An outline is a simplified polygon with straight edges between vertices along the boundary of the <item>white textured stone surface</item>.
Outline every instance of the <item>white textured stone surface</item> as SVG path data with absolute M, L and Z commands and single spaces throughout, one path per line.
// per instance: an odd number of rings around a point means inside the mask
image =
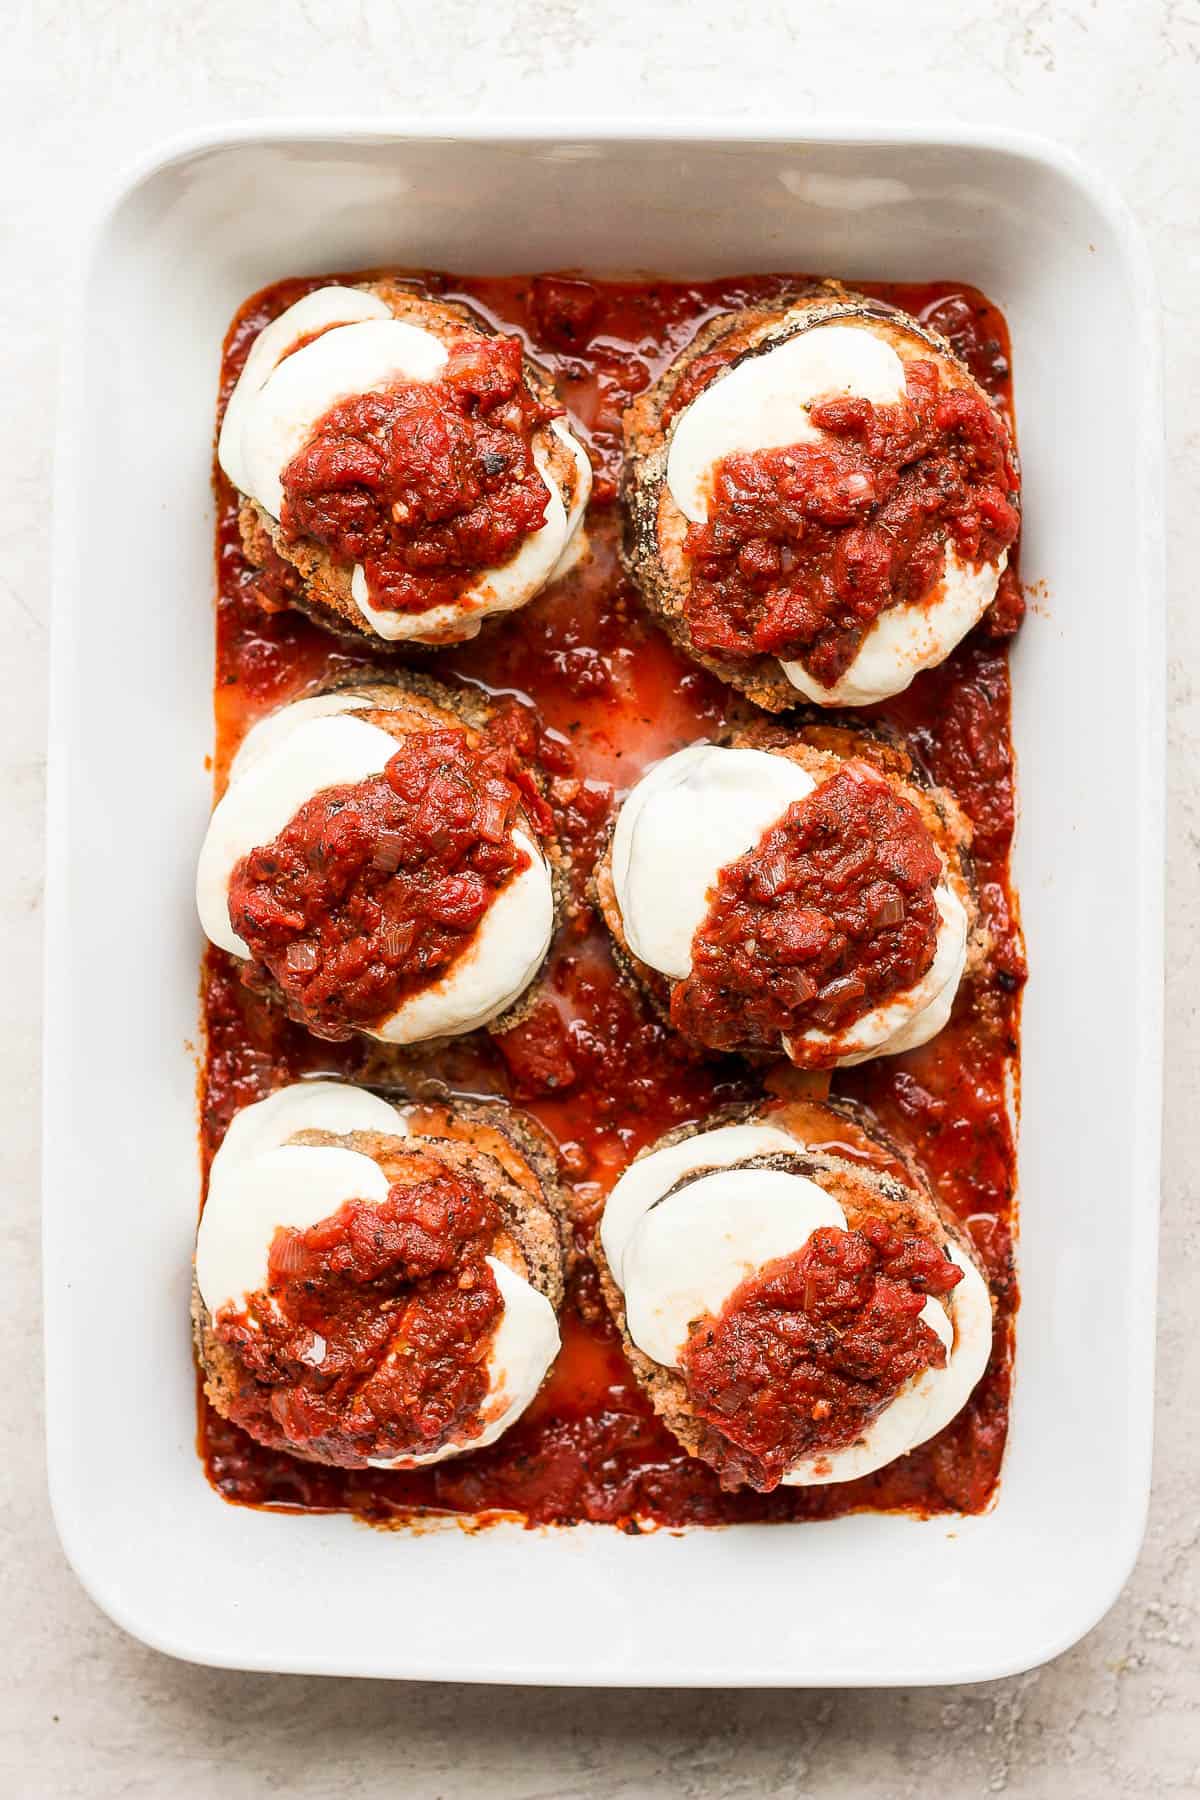
M 4 1029 L 0 1037 L 4 1290 L 0 1340 L 8 1403 L 0 1410 L 0 1791 L 14 1800 L 292 1796 L 648 1800 L 663 1796 L 826 1796 L 868 1800 L 1008 1794 L 1078 1800 L 1193 1792 L 1200 1781 L 1200 1670 L 1196 1664 L 1200 1190 L 1200 896 L 1196 876 L 1200 829 L 1200 616 L 1192 584 L 1200 471 L 1200 366 L 1195 319 L 1200 283 L 1200 12 L 1185 0 L 791 0 L 745 6 L 561 0 L 206 0 L 189 7 L 125 0 L 16 0 L 0 12 L 1 244 L 10 261 L 0 285 L 0 774 L 3 815 L 0 897 L 6 929 Z M 36 1153 L 47 516 L 61 283 L 72 241 L 123 163 L 174 130 L 248 114 L 568 114 L 576 104 L 642 120 L 660 114 L 809 120 L 824 113 L 993 121 L 1058 135 L 1114 179 L 1140 214 L 1157 265 L 1166 315 L 1172 540 L 1168 1059 L 1160 1416 L 1155 1498 L 1146 1550 L 1123 1598 L 1085 1642 L 1044 1671 L 975 1689 L 877 1694 L 586 1694 L 429 1688 L 228 1674 L 176 1665 L 128 1640 L 93 1609 L 63 1562 L 46 1509 L 39 1421 Z

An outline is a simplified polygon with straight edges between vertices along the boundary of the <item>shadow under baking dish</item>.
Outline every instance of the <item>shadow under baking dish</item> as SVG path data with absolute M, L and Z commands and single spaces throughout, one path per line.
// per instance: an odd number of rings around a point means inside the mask
M 1029 1666 L 1071 1643 L 1113 1599 L 1140 1542 L 1148 1473 L 1159 1086 L 1161 629 L 1157 347 L 1145 259 L 1119 207 L 1056 151 L 1004 137 L 831 129 L 817 135 L 619 137 L 575 128 L 536 136 L 315 128 L 225 133 L 163 153 L 128 186 L 100 229 L 83 276 L 67 369 L 58 491 L 48 888 L 45 1209 L 49 1460 L 55 1513 L 67 1552 L 93 1595 L 126 1628 L 176 1654 L 236 1666 L 484 1680 L 746 1685 L 963 1681 Z M 547 1535 L 511 1528 L 379 1538 L 339 1516 L 286 1517 L 223 1504 L 200 1476 L 192 1443 L 186 1307 L 195 1192 L 193 859 L 208 806 L 211 521 L 195 505 L 207 482 L 215 347 L 237 303 L 280 272 L 388 264 L 440 267 L 657 267 L 680 277 L 774 266 L 904 281 L 952 271 L 987 291 L 1009 318 L 1020 379 L 1026 510 L 1022 573 L 1051 596 L 1016 648 L 1014 727 L 1023 791 L 1015 869 L 1034 974 L 1025 1005 L 1019 1397 L 998 1503 L 984 1516 L 939 1521 L 867 1512 L 786 1532 L 757 1526 L 633 1537 L 591 1526 Z M 466 1629 L 481 1591 L 504 1630 Z

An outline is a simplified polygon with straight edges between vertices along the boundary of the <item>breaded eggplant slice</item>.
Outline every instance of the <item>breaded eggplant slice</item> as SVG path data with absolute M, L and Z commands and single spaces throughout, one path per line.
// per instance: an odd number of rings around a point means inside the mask
M 286 705 L 331 694 L 363 696 L 364 708 L 355 715 L 394 734 L 403 730 L 405 717 L 433 725 L 462 726 L 486 734 L 499 709 L 479 688 L 453 685 L 416 670 L 382 665 L 344 672 L 297 695 Z M 539 843 L 550 872 L 553 891 L 555 932 L 563 919 L 569 887 L 569 869 L 565 852 L 556 837 L 526 822 L 530 836 Z M 536 971 L 523 991 L 504 1012 L 480 1028 L 499 1035 L 522 1022 L 535 1003 L 549 949 L 541 969 Z M 420 1040 L 409 1046 L 380 1046 L 392 1060 L 427 1055 L 454 1041 L 455 1033 Z M 268 999 L 285 1011 L 284 995 L 264 970 L 260 987 Z M 544 785 L 540 773 L 529 758 L 521 760 L 540 791 Z M 361 1035 L 374 1045 L 380 1042 L 364 1029 Z
M 325 629 L 350 639 L 365 639 L 383 648 L 387 641 L 373 628 L 351 593 L 351 569 L 310 538 L 291 538 L 257 501 L 243 493 L 237 516 L 244 557 L 260 574 L 259 591 L 271 606 L 289 606 L 305 613 Z M 502 334 L 480 313 L 465 303 L 429 298 L 416 284 L 388 278 L 352 284 L 384 301 L 396 319 L 422 327 L 447 343 L 461 337 L 465 332 L 490 339 Z M 569 515 L 577 496 L 581 478 L 580 467 L 570 449 L 555 432 L 546 432 L 544 442 L 548 476 L 556 485 Z M 477 634 L 480 621 L 466 618 L 462 629 L 450 626 L 419 638 L 398 640 L 397 647 L 411 651 L 460 642 Z M 526 354 L 524 361 L 525 383 L 538 400 L 551 407 L 558 405 L 553 381 L 546 369 Z
M 297 1131 L 287 1143 L 348 1149 L 372 1157 L 388 1175 L 399 1169 L 414 1150 L 430 1157 L 448 1172 L 477 1180 L 499 1208 L 505 1230 L 519 1254 L 522 1275 L 559 1312 L 563 1302 L 568 1232 L 568 1207 L 551 1142 L 533 1120 L 506 1107 L 479 1102 L 425 1103 L 417 1101 L 397 1103 L 408 1124 L 407 1136 L 362 1131 L 340 1134 L 318 1131 Z M 193 1276 L 191 1307 L 194 1339 L 207 1397 L 217 1412 L 228 1417 L 246 1379 L 235 1354 L 219 1339 Z M 299 1448 L 288 1453 L 304 1457 Z
M 624 415 L 625 457 L 620 485 L 626 520 L 622 559 L 647 606 L 682 653 L 772 713 L 807 704 L 805 696 L 788 679 L 775 655 L 734 657 L 696 646 L 684 612 L 691 576 L 683 545 L 689 523 L 673 498 L 666 477 L 671 438 L 679 415 L 702 388 L 703 378 L 713 367 L 723 372 L 819 326 L 851 320 L 869 321 L 878 331 L 911 341 L 915 338 L 948 364 L 947 379 L 981 397 L 995 411 L 992 402 L 942 336 L 884 302 L 857 293 L 831 280 L 787 292 L 774 303 L 746 307 L 711 318 L 650 388 L 636 398 Z M 685 382 L 686 403 L 673 413 L 672 403 Z
M 916 808 L 944 859 L 946 876 L 968 917 L 968 947 L 963 979 L 979 970 L 986 956 L 990 940 L 979 907 L 971 845 L 972 829 L 959 804 L 947 790 L 935 785 L 898 732 L 884 727 L 847 722 L 828 715 L 786 724 L 756 720 L 717 739 L 728 747 L 756 749 L 785 756 L 805 770 L 818 785 L 835 774 L 843 761 L 856 757 L 876 766 Z M 660 1016 L 669 1024 L 671 994 L 676 983 L 635 956 L 628 942 L 613 883 L 612 852 L 617 819 L 613 819 L 593 876 L 591 896 L 609 932 L 617 965 L 643 990 Z M 750 1052 L 749 1060 L 762 1060 L 762 1053 Z
M 838 1200 L 844 1210 L 848 1230 L 859 1229 L 866 1220 L 879 1219 L 901 1236 L 919 1236 L 944 1247 L 951 1243 L 986 1282 L 986 1275 L 971 1238 L 940 1200 L 909 1158 L 881 1133 L 875 1121 L 853 1104 L 836 1099 L 779 1105 L 767 1102 L 725 1110 L 711 1118 L 672 1130 L 640 1152 L 634 1164 L 658 1152 L 729 1124 L 776 1124 L 798 1139 L 796 1153 L 751 1157 L 744 1163 L 722 1166 L 768 1168 L 805 1176 Z M 605 1256 L 599 1228 L 591 1245 L 603 1299 L 620 1334 L 625 1357 L 654 1410 L 689 1455 L 700 1458 L 713 1429 L 694 1414 L 683 1373 L 654 1360 L 634 1343 L 629 1333 L 624 1295 Z M 852 1146 L 857 1154 L 854 1162 L 827 1147 L 832 1144 Z M 668 1192 L 674 1192 L 708 1170 L 694 1169 Z

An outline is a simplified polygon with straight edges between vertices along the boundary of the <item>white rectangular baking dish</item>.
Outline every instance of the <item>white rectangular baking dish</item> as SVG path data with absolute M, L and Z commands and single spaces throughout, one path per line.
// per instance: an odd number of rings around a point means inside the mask
M 1118 1593 L 1139 1547 L 1148 1492 L 1159 1134 L 1163 709 L 1159 411 L 1156 311 L 1146 261 L 1127 216 L 1094 180 L 1053 147 L 992 132 L 696 129 L 637 135 L 590 127 L 385 129 L 321 124 L 223 130 L 168 147 L 135 172 L 101 223 L 86 258 L 68 350 L 57 494 L 47 918 L 45 1240 L 49 1464 L 54 1511 L 68 1556 L 96 1602 L 132 1633 L 179 1657 L 250 1668 L 533 1683 L 715 1685 L 933 1683 L 995 1677 L 1051 1658 L 1091 1627 Z M 959 1521 L 860 1516 L 820 1525 L 625 1536 L 612 1530 L 374 1533 L 343 1517 L 284 1517 L 228 1507 L 208 1489 L 196 1455 L 186 1296 L 197 1190 L 194 1056 L 198 948 L 191 875 L 209 800 L 212 550 L 208 487 L 211 423 L 222 333 L 242 297 L 278 276 L 390 263 L 499 272 L 577 266 L 599 273 L 805 270 L 864 278 L 971 280 L 1002 304 L 1011 322 L 1027 498 L 1023 574 L 1045 586 L 1016 649 L 1016 726 L 1023 805 L 1017 867 L 1033 973 L 1026 1003 L 1018 1369 L 1012 1434 L 999 1501 L 988 1516 Z

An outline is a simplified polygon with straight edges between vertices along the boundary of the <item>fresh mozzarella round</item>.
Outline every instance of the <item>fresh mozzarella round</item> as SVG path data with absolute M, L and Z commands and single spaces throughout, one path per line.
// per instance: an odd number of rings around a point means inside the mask
M 398 748 L 390 734 L 364 720 L 347 715 L 311 718 L 265 751 L 236 781 L 232 780 L 213 813 L 199 859 L 196 902 L 205 933 L 214 944 L 246 960 L 250 949 L 231 927 L 228 904 L 229 888 L 237 864 L 252 850 L 273 840 L 311 797 L 330 787 L 357 783 L 381 773 Z
M 780 661 L 787 680 L 810 701 L 825 706 L 864 705 L 893 696 L 907 688 L 920 670 L 940 665 L 990 606 L 1009 559 L 1005 549 L 996 562 L 974 566 L 961 560 L 952 546 L 946 545 L 942 575 L 928 595 L 913 605 L 891 607 L 879 614 L 866 633 L 848 669 L 831 688 L 822 686 L 799 661 Z
M 562 496 L 551 475 L 546 450 L 535 443 L 532 458 L 546 488 L 546 506 L 543 525 L 524 539 L 511 559 L 500 567 L 476 573 L 457 600 L 419 613 L 394 612 L 372 606 L 369 585 L 363 565 L 354 566 L 350 591 L 361 613 L 379 635 L 391 641 L 428 635 L 451 626 L 462 627 L 464 613 L 475 628 L 489 614 L 513 610 L 523 605 L 546 584 L 563 553 L 568 539 L 568 519 Z
M 314 718 L 367 711 L 372 707 L 371 699 L 355 689 L 341 689 L 333 692 L 322 693 L 289 703 L 257 720 L 246 733 L 230 765 L 228 777 L 229 784 L 239 779 L 269 751 L 273 750 L 299 727 Z
M 782 1478 L 785 1485 L 803 1486 L 853 1480 L 871 1473 L 921 1445 L 945 1427 L 960 1412 L 986 1369 L 992 1345 L 992 1311 L 988 1288 L 977 1267 L 952 1243 L 946 1252 L 963 1272 L 963 1280 L 949 1293 L 950 1327 L 948 1333 L 945 1310 L 933 1300 L 927 1301 L 920 1316 L 947 1344 L 947 1361 L 943 1368 L 927 1368 L 904 1384 L 888 1407 L 869 1425 L 858 1442 L 832 1454 L 804 1459 Z
M 702 1316 L 718 1313 L 737 1287 L 768 1263 L 799 1250 L 818 1227 L 845 1228 L 845 1214 L 836 1201 L 807 1177 L 765 1168 L 734 1168 L 700 1176 L 662 1199 L 645 1214 L 630 1236 L 623 1257 L 626 1312 L 630 1338 L 644 1353 L 663 1366 L 678 1367 L 691 1325 Z
M 280 519 L 284 498 L 281 475 L 309 439 L 318 423 L 332 408 L 356 396 L 379 392 L 399 382 L 432 382 L 441 375 L 447 360 L 447 350 L 438 337 L 421 327 L 388 316 L 330 330 L 278 364 L 249 407 L 242 435 L 242 457 L 248 492 L 274 520 Z
M 378 1197 L 381 1172 L 371 1159 L 342 1148 L 294 1147 L 288 1141 L 301 1131 L 321 1131 L 340 1136 L 363 1130 L 404 1137 L 409 1130 L 403 1114 L 368 1090 L 344 1083 L 323 1080 L 293 1083 L 240 1110 L 232 1120 L 210 1166 L 207 1202 L 197 1242 L 196 1269 L 201 1296 L 213 1314 L 226 1302 L 242 1306 L 245 1296 L 264 1286 L 267 1274 L 266 1251 L 275 1225 L 269 1219 L 263 1241 L 263 1215 L 273 1207 L 272 1188 L 296 1179 L 295 1206 L 317 1207 L 308 1224 L 327 1216 L 347 1195 L 346 1180 L 365 1183 L 361 1197 Z M 266 1161 L 262 1178 L 247 1185 L 246 1170 Z M 321 1210 L 330 1191 L 338 1193 L 332 1206 Z
M 749 355 L 704 389 L 679 415 L 668 452 L 667 481 L 674 500 L 689 522 L 707 521 L 714 465 L 729 455 L 819 441 L 827 435 L 813 424 L 808 412 L 813 403 L 836 396 L 855 396 L 879 404 L 893 404 L 905 396 L 905 366 L 894 348 L 864 324 L 832 323 L 808 329 L 761 353 Z
M 471 942 L 443 977 L 418 991 L 371 1034 L 390 1044 L 408 1044 L 443 1035 L 461 1034 L 487 1024 L 507 1010 L 531 982 L 549 949 L 554 927 L 554 900 L 551 873 L 540 851 L 527 834 L 517 828 L 512 835 L 513 844 L 530 857 L 529 866 L 512 877 L 487 908 Z
M 329 409 L 357 395 L 381 391 L 398 382 L 435 382 L 447 363 L 447 347 L 434 332 L 395 317 L 376 295 L 331 287 L 308 296 L 260 333 L 227 408 L 217 454 L 230 480 L 278 522 L 283 506 L 282 474 Z M 548 495 L 543 525 L 527 537 L 507 564 L 476 573 L 458 601 L 411 614 L 373 607 L 365 568 L 356 564 L 351 575 L 351 597 L 375 634 L 389 641 L 435 637 L 453 630 L 460 635 L 465 620 L 476 632 L 484 616 L 518 608 L 567 567 L 580 550 L 580 529 L 591 486 L 591 466 L 585 451 L 560 418 L 548 427 L 573 455 L 576 473 L 569 513 L 550 469 L 548 446 L 535 438 L 533 456 Z M 317 330 L 322 334 L 296 351 L 291 347 Z
M 675 503 L 691 523 L 707 521 L 715 464 L 728 455 L 818 442 L 828 436 L 810 420 L 812 403 L 842 394 L 891 405 L 905 396 L 905 364 L 897 350 L 868 324 L 832 323 L 815 327 L 758 354 L 749 355 L 705 389 L 680 413 L 670 442 L 666 481 Z M 865 705 L 903 692 L 919 671 L 941 663 L 992 602 L 1007 561 L 1007 550 L 994 562 L 972 567 L 947 545 L 941 575 L 928 595 L 910 606 L 892 606 L 879 615 L 865 635 L 848 669 L 831 688 L 820 684 L 799 661 L 780 660 L 783 676 L 808 700 L 822 706 Z M 929 356 L 928 348 L 914 344 L 914 354 Z
M 921 1046 L 937 1034 L 947 1023 L 966 964 L 969 928 L 966 911 L 958 895 L 944 882 L 933 891 L 940 919 L 933 963 L 920 981 L 897 997 L 861 1016 L 836 1035 L 810 1029 L 795 1039 L 783 1039 L 790 1056 L 794 1044 L 826 1045 L 836 1043 L 841 1049 L 837 1066 L 848 1066 L 882 1055 L 892 1055 Z
M 719 1312 L 736 1288 L 774 1259 L 802 1252 L 812 1232 L 824 1226 L 848 1228 L 841 1204 L 807 1177 L 784 1170 L 731 1166 L 757 1156 L 805 1148 L 789 1134 L 761 1120 L 698 1134 L 632 1164 L 612 1190 L 601 1226 L 602 1241 L 614 1280 L 623 1291 L 630 1339 L 662 1367 L 678 1369 L 690 1327 L 697 1318 Z M 905 1383 L 854 1445 L 801 1460 L 782 1478 L 788 1486 L 854 1480 L 909 1452 L 940 1430 L 960 1411 L 987 1366 L 993 1333 L 988 1287 L 974 1264 L 950 1243 L 947 1251 L 964 1276 L 948 1297 L 949 1312 L 933 1297 L 926 1300 L 920 1316 L 947 1347 L 946 1367 L 925 1370 Z
M 242 493 L 250 490 L 242 449 L 242 436 L 254 401 L 274 370 L 303 339 L 337 326 L 391 317 L 390 309 L 377 295 L 359 289 L 331 286 L 309 293 L 264 328 L 255 339 L 227 405 L 218 442 L 218 461 L 229 479 Z
M 615 1280 L 623 1287 L 624 1254 L 631 1235 L 646 1214 L 678 1181 L 700 1167 L 726 1167 L 756 1157 L 797 1151 L 797 1142 L 790 1134 L 766 1123 L 748 1123 L 720 1127 L 655 1150 L 635 1160 L 621 1175 L 608 1196 L 600 1226 L 601 1244 Z
M 396 1136 L 408 1134 L 404 1113 L 362 1087 L 340 1082 L 319 1080 L 292 1083 L 241 1109 L 232 1120 L 210 1166 L 209 1193 L 238 1166 L 264 1152 L 282 1147 L 298 1132 L 314 1129 L 341 1136 L 357 1131 L 374 1131 Z
M 302 1131 L 321 1130 L 339 1134 L 371 1130 L 395 1136 L 407 1135 L 407 1123 L 393 1108 L 367 1091 L 331 1082 L 297 1083 L 246 1109 L 234 1119 L 212 1164 L 208 1197 L 198 1230 L 195 1269 L 200 1297 L 213 1317 L 226 1305 L 239 1310 L 269 1283 L 269 1247 L 281 1226 L 305 1230 L 336 1213 L 349 1199 L 381 1205 L 391 1188 L 385 1172 L 371 1156 L 340 1146 L 301 1145 L 288 1141 Z M 544 1295 L 498 1257 L 488 1256 L 504 1307 L 488 1353 L 489 1391 L 480 1413 L 484 1424 L 474 1437 L 427 1454 L 370 1461 L 379 1468 L 428 1464 L 495 1441 L 532 1400 L 559 1348 L 559 1331 L 554 1309 Z
M 393 736 L 352 712 L 372 704 L 360 694 L 314 696 L 281 710 L 252 729 L 231 769 L 228 788 L 214 811 L 200 855 L 196 891 L 200 921 L 211 942 L 246 960 L 251 952 L 229 922 L 229 891 L 237 864 L 254 849 L 273 841 L 309 799 L 328 788 L 357 783 L 381 773 L 397 750 Z M 529 834 L 517 826 L 512 842 L 530 858 L 529 866 L 512 877 L 488 907 L 470 944 L 442 977 L 412 995 L 368 1035 L 403 1045 L 473 1030 L 499 1016 L 519 997 L 536 973 L 548 950 L 554 927 L 553 879 L 541 850 Z
M 481 1449 L 496 1441 L 531 1403 L 558 1351 L 561 1340 L 555 1311 L 544 1295 L 497 1257 L 486 1257 L 505 1306 L 492 1341 L 488 1359 L 489 1392 L 480 1411 L 485 1423 L 479 1433 L 461 1443 L 428 1453 L 390 1459 L 369 1459 L 371 1466 L 399 1468 L 423 1466 L 469 1450 Z
M 790 759 L 764 751 L 696 744 L 660 762 L 631 791 L 620 812 L 614 834 L 611 861 L 614 894 L 629 948 L 638 959 L 671 980 L 685 980 L 692 970 L 694 937 L 706 918 L 721 870 L 754 848 L 795 802 L 805 799 L 817 786 L 813 778 Z M 948 881 L 934 889 L 940 923 L 933 964 L 917 984 L 833 1035 L 814 1029 L 783 1043 L 790 1053 L 791 1044 L 838 1045 L 837 1067 L 919 1046 L 937 1033 L 947 1021 L 966 963 L 969 924 L 965 908 Z
M 806 798 L 816 785 L 811 776 L 790 759 L 754 749 L 695 744 L 663 760 L 636 784 L 622 806 L 613 837 L 611 878 L 629 950 L 640 960 L 673 980 L 684 979 L 692 969 L 692 939 L 705 918 L 720 870 L 752 849 L 794 802 Z
M 484 617 L 520 608 L 547 584 L 565 572 L 582 550 L 581 526 L 591 489 L 591 465 L 585 451 L 560 419 L 554 419 L 549 428 L 569 448 L 578 470 L 569 513 L 551 471 L 547 448 L 534 441 L 533 461 L 547 489 L 547 505 L 542 526 L 524 540 L 507 564 L 476 573 L 458 600 L 416 613 L 379 609 L 372 605 L 366 572 L 362 565 L 354 565 L 350 593 L 363 616 L 379 636 L 389 641 L 434 637 L 441 632 L 476 635 Z
M 353 1198 L 379 1205 L 390 1191 L 387 1177 L 372 1157 L 341 1147 L 286 1144 L 257 1153 L 227 1168 L 207 1199 L 197 1238 L 196 1277 L 201 1297 L 212 1315 L 228 1304 L 241 1311 L 247 1297 L 268 1286 L 268 1252 L 276 1230 L 283 1225 L 303 1231 L 336 1213 L 344 1202 Z

